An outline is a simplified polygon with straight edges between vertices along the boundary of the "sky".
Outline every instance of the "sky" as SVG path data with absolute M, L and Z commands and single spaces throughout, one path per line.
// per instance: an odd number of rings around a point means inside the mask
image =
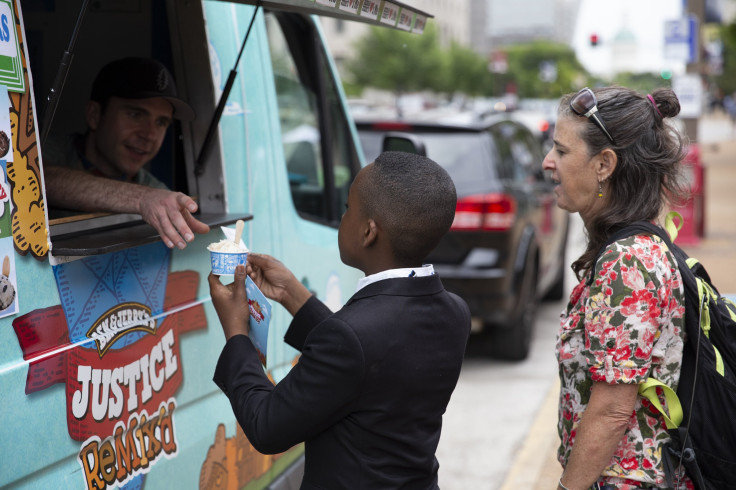
M 611 54 L 610 43 L 619 31 L 627 27 L 635 36 L 637 43 L 637 54 L 632 71 L 658 72 L 666 69 L 676 73 L 684 72 L 684 63 L 665 59 L 664 53 L 665 21 L 679 19 L 683 13 L 683 0 L 582 0 L 573 39 L 573 46 L 580 61 L 590 72 L 600 76 L 610 74 L 611 64 Z M 595 47 L 590 46 L 590 35 L 596 33 L 599 37 L 599 44 Z

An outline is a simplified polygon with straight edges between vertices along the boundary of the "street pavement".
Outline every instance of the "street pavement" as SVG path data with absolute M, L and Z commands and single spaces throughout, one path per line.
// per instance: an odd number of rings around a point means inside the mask
M 691 256 L 699 259 L 708 271 L 714 283 L 722 294 L 736 297 L 736 211 L 736 130 L 725 114 L 717 113 L 700 119 L 698 128 L 701 157 L 705 170 L 705 237 L 698 237 L 698 242 L 681 246 Z M 555 380 L 541 402 L 526 437 L 514 456 L 500 490 L 524 489 L 535 490 L 549 490 L 555 488 L 563 470 L 555 457 L 559 441 L 556 429 L 557 417 L 557 394 L 559 386 Z M 578 256 L 572 252 L 568 259 Z

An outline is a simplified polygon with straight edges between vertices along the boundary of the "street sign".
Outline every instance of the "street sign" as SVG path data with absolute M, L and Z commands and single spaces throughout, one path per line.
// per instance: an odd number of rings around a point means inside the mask
M 698 118 L 702 114 L 703 94 L 703 88 L 700 76 L 696 74 L 684 74 L 672 78 L 672 87 L 679 100 L 681 109 L 680 110 L 679 116 L 683 118 Z
M 506 52 L 502 51 L 493 51 L 490 56 L 489 69 L 492 73 L 506 73 L 508 70 L 508 61 Z
M 688 63 L 693 63 L 698 61 L 698 22 L 696 16 L 690 14 L 680 19 L 665 21 L 665 36 L 664 55 L 666 59 Z

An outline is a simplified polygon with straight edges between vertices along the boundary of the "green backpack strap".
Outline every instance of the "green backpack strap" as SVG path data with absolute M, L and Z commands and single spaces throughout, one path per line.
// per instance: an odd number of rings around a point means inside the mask
M 682 227 L 684 223 L 684 220 L 680 213 L 675 211 L 671 211 L 665 216 L 665 220 L 664 227 L 669 236 L 671 241 L 673 242 L 676 240 L 679 231 Z M 673 219 L 678 218 L 678 222 L 676 225 Z
M 638 393 L 643 397 L 648 399 L 657 410 L 661 413 L 665 420 L 666 426 L 669 429 L 677 428 L 683 420 L 683 413 L 681 404 L 675 392 L 671 388 L 655 378 L 650 377 L 643 383 L 639 385 Z M 655 390 L 659 386 L 663 391 L 666 402 L 669 409 L 669 417 L 660 401 Z

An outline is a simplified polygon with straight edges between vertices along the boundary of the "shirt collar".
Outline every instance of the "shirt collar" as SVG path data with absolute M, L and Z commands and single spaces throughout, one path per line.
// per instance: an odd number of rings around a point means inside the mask
M 421 267 L 415 268 L 405 268 L 391 269 L 367 276 L 359 280 L 357 284 L 356 292 L 360 290 L 368 285 L 381 280 L 393 278 L 420 277 L 434 275 L 433 264 L 426 264 Z

